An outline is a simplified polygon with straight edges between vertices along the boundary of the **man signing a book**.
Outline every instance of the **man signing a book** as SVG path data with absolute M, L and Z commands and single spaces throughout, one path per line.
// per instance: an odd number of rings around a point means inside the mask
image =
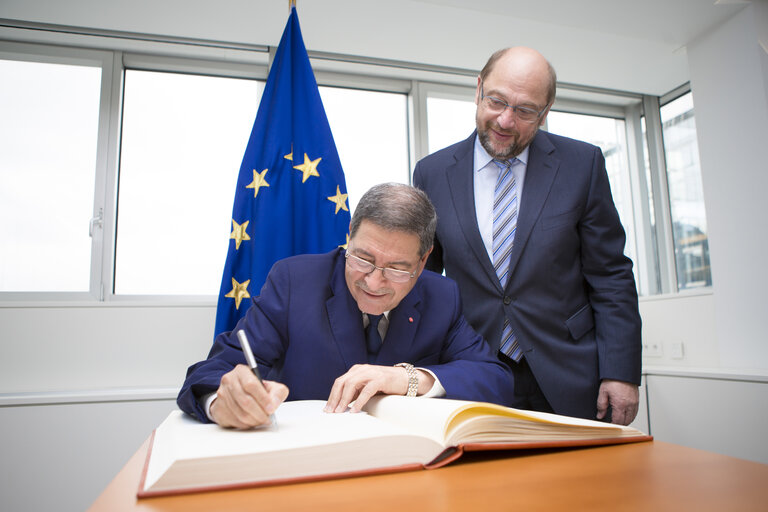
M 207 359 L 191 366 L 177 399 L 179 407 L 199 420 L 242 429 L 270 423 L 269 417 L 289 395 L 291 400 L 326 399 L 326 412 L 359 411 L 372 396 L 379 394 L 438 397 L 511 404 L 513 391 L 511 371 L 494 356 L 485 340 L 472 329 L 464 319 L 458 289 L 452 280 L 423 269 L 433 244 L 437 218 L 434 207 L 422 191 L 407 185 L 391 183 L 375 186 L 363 195 L 352 217 L 347 250 L 339 248 L 327 254 L 294 256 L 275 263 L 260 294 L 233 331 L 218 335 Z M 236 334 L 243 330 L 264 381 L 260 380 L 247 365 Z

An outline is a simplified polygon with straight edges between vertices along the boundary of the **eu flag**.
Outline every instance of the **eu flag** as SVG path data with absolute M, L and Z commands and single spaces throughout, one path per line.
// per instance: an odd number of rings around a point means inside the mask
M 251 305 L 250 297 L 258 294 L 272 265 L 278 260 L 295 254 L 327 252 L 345 243 L 350 221 L 344 175 L 301 34 L 297 12 L 293 7 L 270 70 L 263 95 L 241 165 L 234 200 L 229 247 L 220 289 L 214 335 L 231 330 Z

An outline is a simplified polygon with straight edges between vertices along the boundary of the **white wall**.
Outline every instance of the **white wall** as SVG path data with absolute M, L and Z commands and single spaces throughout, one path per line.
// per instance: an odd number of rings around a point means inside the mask
M 2 458 L 0 465 L 0 509 L 10 512 L 80 512 L 87 509 L 147 438 L 154 427 L 158 425 L 176 405 L 172 399 L 158 400 L 72 403 L 32 405 L 16 407 L 0 407 L 0 451 Z
M 22 496 L 35 491 L 39 496 L 63 492 L 59 482 L 88 466 L 104 472 L 57 510 L 81 510 L 139 444 L 172 404 L 172 391 L 159 402 L 140 399 L 147 390 L 179 387 L 187 365 L 204 357 L 210 345 L 215 305 L 137 306 L 93 304 L 0 305 L 0 434 L 3 438 L 3 502 L 22 503 Z M 715 286 L 711 294 L 642 299 L 645 343 L 662 343 L 662 356 L 644 359 L 645 367 L 675 366 L 693 372 L 703 368 L 762 376 L 768 374 L 768 348 L 763 320 L 768 312 L 763 294 L 768 288 L 768 273 L 763 270 L 762 257 L 768 253 L 766 217 L 762 209 L 768 178 L 765 149 L 768 138 L 768 61 L 764 46 L 768 29 L 768 6 L 755 1 L 734 17 L 688 45 L 687 55 L 694 98 Z M 417 27 L 397 10 L 411 8 L 416 19 L 430 17 L 427 3 L 338 1 L 328 2 L 344 10 L 324 9 L 329 3 L 306 1 L 300 7 L 305 40 L 308 48 L 476 69 L 491 51 L 511 43 L 503 31 L 489 29 L 487 38 L 462 32 L 467 26 L 487 23 L 487 13 L 441 10 L 441 24 Z M 139 0 L 132 2 L 85 0 L 55 1 L 3 0 L 0 17 L 52 23 L 276 45 L 287 13 L 286 2 L 196 2 Z M 764 442 L 760 433 L 748 429 L 735 438 L 736 446 L 727 446 L 714 442 L 724 424 L 710 425 L 699 414 L 686 414 L 688 402 L 712 396 L 707 377 L 698 377 L 681 391 L 667 394 L 674 384 L 666 378 L 648 382 L 651 426 L 659 425 L 658 439 L 686 443 L 686 436 L 677 434 L 676 428 L 699 428 L 698 446 L 742 457 L 753 444 Z M 87 408 L 58 402 L 55 395 L 84 389 L 106 394 L 124 389 L 140 398 L 114 406 L 91 401 Z M 576 58 L 571 62 L 554 62 L 564 82 L 589 83 L 594 77 L 584 77 Z M 29 462 L 36 467 L 13 473 L 11 468 L 39 445 L 49 452 L 50 465 L 36 456 Z M 765 420 L 746 404 L 732 413 L 734 423 Z M 42 394 L 55 405 L 45 405 L 36 398 L 33 405 L 22 405 L 28 392 Z M 714 395 L 720 404 L 740 390 L 726 386 Z M 97 440 L 99 432 L 116 432 L 111 450 Z M 526 35 L 541 27 L 522 27 L 513 43 L 529 44 Z M 658 94 L 666 91 L 621 86 L 618 80 L 600 85 Z M 379 27 L 391 24 L 402 37 L 391 37 L 386 30 L 370 30 L 370 19 Z M 684 343 L 684 359 L 672 358 L 671 343 Z M 765 386 L 751 387 L 759 404 Z M 679 74 L 679 70 L 656 69 L 652 72 Z M 446 27 L 458 36 L 445 39 Z M 624 76 L 619 67 L 609 71 Z
M 206 357 L 212 343 L 215 306 L 130 306 L 110 304 L 32 307 L 0 307 L 0 397 L 5 394 L 75 391 L 99 389 L 179 387 L 189 365 Z
M 768 369 L 768 336 L 765 329 L 768 283 L 765 261 L 768 251 L 768 219 L 765 208 L 768 185 L 768 161 L 765 150 L 768 142 L 768 71 L 766 49 L 768 42 L 768 3 L 754 2 L 721 27 L 689 44 L 688 49 L 691 84 L 693 93 L 709 234 L 709 242 L 715 297 L 715 317 L 720 363 L 722 367 Z
M 655 439 L 768 464 L 768 444 L 763 440 L 768 429 L 768 379 L 762 378 L 749 380 L 742 376 L 715 373 L 677 372 L 667 370 L 646 375 L 645 386 L 650 407 L 648 412 L 650 431 Z

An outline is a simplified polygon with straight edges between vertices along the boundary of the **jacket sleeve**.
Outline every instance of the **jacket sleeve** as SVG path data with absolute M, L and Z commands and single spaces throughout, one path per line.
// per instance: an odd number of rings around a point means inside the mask
M 189 367 L 183 384 L 177 398 L 177 404 L 181 410 L 206 423 L 210 422 L 204 410 L 201 400 L 204 396 L 217 391 L 222 376 L 232 370 L 236 365 L 247 363 L 236 335 L 238 329 L 244 329 L 262 374 L 265 378 L 269 378 L 274 366 L 278 365 L 284 355 L 286 343 L 286 328 L 289 290 L 287 273 L 284 266 L 278 261 L 270 272 L 259 296 L 255 298 L 249 310 L 232 331 L 219 334 L 215 339 L 207 358 Z
M 602 154 L 599 149 L 595 147 L 591 181 L 586 208 L 579 224 L 581 243 L 582 272 L 588 287 L 589 302 L 593 311 L 599 363 L 599 378 L 620 380 L 640 385 L 641 373 L 641 321 L 638 309 L 638 300 L 631 260 L 624 255 L 626 237 L 613 200 Z

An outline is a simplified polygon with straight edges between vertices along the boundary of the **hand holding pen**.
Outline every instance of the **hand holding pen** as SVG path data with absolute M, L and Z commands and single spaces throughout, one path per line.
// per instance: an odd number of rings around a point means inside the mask
M 249 367 L 250 367 L 252 372 L 263 386 L 264 382 L 260 373 L 258 367 L 255 357 L 252 351 L 244 330 L 241 329 L 237 331 L 237 336 Z M 266 411 L 270 414 L 269 418 L 270 424 L 275 425 L 276 421 L 274 411 Z
M 288 395 L 288 388 L 281 383 L 262 380 L 256 361 L 244 332 L 241 330 L 236 333 L 248 365 L 238 365 L 222 377 L 216 399 L 211 403 L 210 412 L 213 420 L 221 426 L 245 429 L 260 426 L 275 425 L 274 412 Z

